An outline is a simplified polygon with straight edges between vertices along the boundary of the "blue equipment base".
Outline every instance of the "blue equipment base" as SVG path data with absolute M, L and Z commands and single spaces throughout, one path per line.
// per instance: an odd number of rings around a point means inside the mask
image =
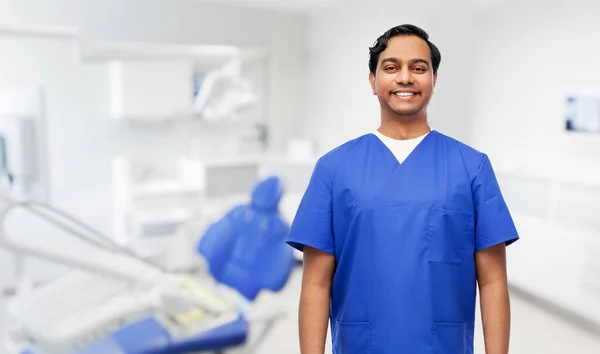
M 215 351 L 238 347 L 246 342 L 248 331 L 248 323 L 241 315 L 236 321 L 220 326 L 197 336 L 180 339 L 173 339 L 160 323 L 152 317 L 145 319 L 118 330 L 110 336 L 100 340 L 77 354 L 174 354 L 195 353 L 205 351 Z M 32 348 L 21 352 L 21 354 L 44 354 Z

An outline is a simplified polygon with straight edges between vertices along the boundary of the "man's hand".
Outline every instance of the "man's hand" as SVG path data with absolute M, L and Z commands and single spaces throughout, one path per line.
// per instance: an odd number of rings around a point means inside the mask
M 506 261 L 506 247 L 504 243 L 480 251 L 475 254 L 475 258 L 480 296 L 480 302 L 486 354 L 508 354 L 509 349 L 510 331 L 510 302 L 507 282 Z
M 307 246 L 304 248 L 303 267 L 303 274 L 301 295 L 299 309 L 299 326 L 300 348 L 302 354 L 323 354 L 325 350 L 325 345 L 330 312 L 329 313 L 331 285 L 335 264 L 335 256 Z

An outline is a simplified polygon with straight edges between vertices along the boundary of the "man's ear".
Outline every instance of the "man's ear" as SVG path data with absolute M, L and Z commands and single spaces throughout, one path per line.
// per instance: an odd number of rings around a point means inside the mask
M 434 74 L 433 79 L 433 87 L 435 88 L 437 81 L 438 74 L 436 74 L 438 73 Z
M 372 90 L 373 95 L 376 95 L 375 82 L 375 74 L 373 73 L 369 73 L 369 80 Z

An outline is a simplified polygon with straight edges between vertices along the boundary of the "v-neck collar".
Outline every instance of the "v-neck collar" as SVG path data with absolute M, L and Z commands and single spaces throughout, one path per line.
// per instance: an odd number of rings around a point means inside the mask
M 408 164 L 411 160 L 416 158 L 412 156 L 420 153 L 419 150 L 421 150 L 428 140 L 430 140 L 432 135 L 433 135 L 437 132 L 432 129 L 425 136 L 406 157 L 403 162 L 398 161 L 398 160 L 394 154 L 386 144 L 374 133 L 369 133 L 385 151 L 387 158 L 391 158 L 395 163 L 395 167 L 394 169 L 403 167 Z

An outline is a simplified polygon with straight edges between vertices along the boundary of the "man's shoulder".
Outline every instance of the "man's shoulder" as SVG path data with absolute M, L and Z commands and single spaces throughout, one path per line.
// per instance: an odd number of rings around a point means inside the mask
M 456 150 L 467 165 L 476 164 L 478 166 L 486 155 L 485 153 L 472 146 L 453 137 L 437 132 L 442 139 Z
M 340 162 L 344 161 L 348 161 L 349 155 L 355 147 L 363 143 L 368 139 L 371 134 L 363 134 L 363 135 L 356 137 L 345 142 L 328 151 L 322 155 L 319 159 L 317 163 L 321 165 L 327 169 L 332 171 L 336 169 Z

